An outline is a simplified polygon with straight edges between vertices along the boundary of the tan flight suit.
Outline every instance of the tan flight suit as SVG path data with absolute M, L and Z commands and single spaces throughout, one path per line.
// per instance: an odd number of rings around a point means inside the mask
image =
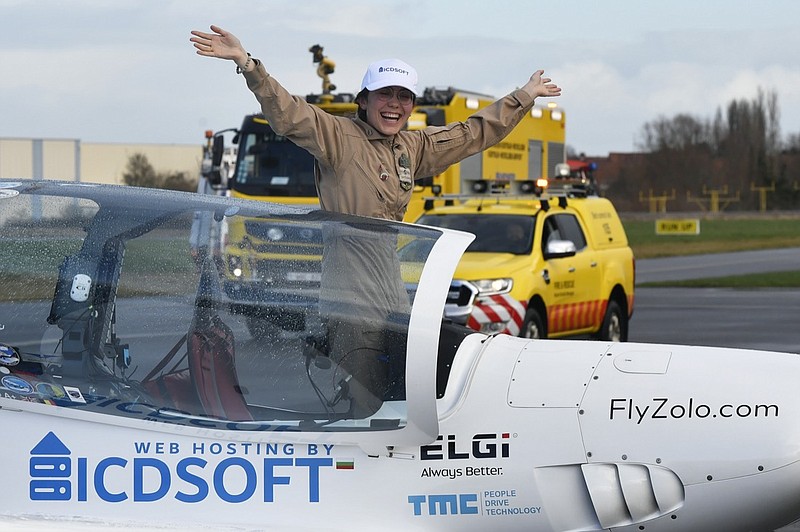
M 492 146 L 504 138 L 533 106 L 534 100 L 522 90 L 517 90 L 471 116 L 466 121 L 412 131 L 402 131 L 392 137 L 386 137 L 361 120 L 331 115 L 301 98 L 291 95 L 267 72 L 259 61 L 256 69 L 245 74 L 248 86 L 258 99 L 264 115 L 275 132 L 288 138 L 311 153 L 317 161 L 316 176 L 321 209 L 337 212 L 401 221 L 411 196 L 411 186 L 406 190 L 401 186 L 400 177 L 403 173 L 401 162 L 408 161 L 411 179 L 429 177 L 440 173 L 452 164 Z M 389 177 L 381 179 L 381 173 Z
M 471 116 L 466 121 L 384 136 L 362 120 L 332 115 L 287 92 L 258 61 L 256 69 L 245 74 L 248 86 L 260 102 L 263 113 L 273 130 L 309 151 L 316 159 L 315 177 L 321 208 L 328 211 L 401 221 L 411 197 L 413 179 L 434 176 L 460 160 L 484 150 L 502 140 L 533 106 L 533 100 L 525 91 L 517 90 Z M 323 228 L 324 247 L 319 312 L 327 328 L 332 358 L 353 377 L 350 381 L 351 413 L 354 418 L 368 417 L 379 409 L 389 385 L 386 357 L 405 353 L 405 345 L 398 345 L 397 335 L 392 336 L 393 345 L 386 345 L 390 316 L 408 315 L 411 307 L 400 274 L 396 235 L 371 231 L 355 224 L 332 223 Z

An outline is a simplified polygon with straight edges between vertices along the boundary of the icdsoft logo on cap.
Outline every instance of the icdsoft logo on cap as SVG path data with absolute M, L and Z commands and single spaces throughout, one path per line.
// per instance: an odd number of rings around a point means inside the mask
M 415 69 L 403 61 L 396 59 L 386 59 L 370 64 L 364 76 L 361 86 L 361 90 L 366 89 L 372 91 L 391 86 L 397 86 L 405 88 L 415 93 L 418 79 L 417 73 Z

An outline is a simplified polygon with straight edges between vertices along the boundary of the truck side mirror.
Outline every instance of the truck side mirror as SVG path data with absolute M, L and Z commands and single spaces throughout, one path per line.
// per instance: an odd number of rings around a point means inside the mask
M 575 244 L 569 240 L 552 240 L 547 243 L 546 249 L 544 257 L 547 260 L 555 258 L 561 258 L 574 256 L 577 251 Z
M 223 176 L 222 168 L 221 166 L 224 150 L 224 137 L 221 135 L 214 136 L 211 157 L 211 168 L 207 177 L 212 186 L 219 186 L 223 183 L 223 179 L 228 176 Z

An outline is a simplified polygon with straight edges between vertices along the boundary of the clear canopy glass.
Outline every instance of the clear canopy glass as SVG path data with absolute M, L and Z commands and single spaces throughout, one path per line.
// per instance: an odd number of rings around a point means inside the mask
M 443 233 L 434 229 L 271 204 L 176 192 L 52 182 L 0 182 L 0 378 L 2 398 L 53 407 L 62 416 L 79 411 L 127 419 L 226 431 L 342 432 L 402 430 L 409 421 L 409 410 L 423 412 L 427 407 L 408 398 L 409 368 L 417 367 L 432 404 L 436 362 L 423 351 L 431 349 L 435 360 L 438 325 L 429 323 L 431 313 L 439 318 L 449 280 L 431 279 L 443 293 L 416 306 L 422 277 L 443 275 L 425 264 Z M 426 342 L 424 349 L 409 349 L 409 329 L 419 327 L 418 342 Z M 416 366 L 407 359 L 418 355 Z

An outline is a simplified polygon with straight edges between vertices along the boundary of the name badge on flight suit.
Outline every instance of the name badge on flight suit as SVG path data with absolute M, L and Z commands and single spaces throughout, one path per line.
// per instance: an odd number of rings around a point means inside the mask
M 410 190 L 413 184 L 410 167 L 410 162 L 408 156 L 404 153 L 399 156 L 398 165 L 399 167 L 398 172 L 400 183 L 401 188 L 405 191 Z

